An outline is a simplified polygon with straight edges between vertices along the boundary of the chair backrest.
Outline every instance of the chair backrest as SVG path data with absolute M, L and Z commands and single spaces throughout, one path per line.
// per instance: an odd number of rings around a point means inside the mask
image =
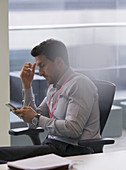
M 93 81 L 96 86 L 98 90 L 99 97 L 99 101 L 100 115 L 100 134 L 102 134 L 104 128 L 108 118 L 113 102 L 115 91 L 115 86 L 116 88 L 115 84 L 114 84 L 110 82 L 97 80 L 93 80 Z

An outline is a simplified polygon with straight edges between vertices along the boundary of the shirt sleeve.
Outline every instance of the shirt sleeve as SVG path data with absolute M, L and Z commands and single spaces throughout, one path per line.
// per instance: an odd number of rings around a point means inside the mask
M 25 106 L 29 106 L 33 108 L 36 112 L 42 114 L 43 116 L 47 116 L 48 117 L 49 116 L 47 102 L 46 103 L 47 98 L 45 97 L 41 104 L 37 107 L 35 103 L 34 97 L 33 96 L 33 92 L 32 88 L 28 88 L 30 89 L 23 89 L 23 105 Z

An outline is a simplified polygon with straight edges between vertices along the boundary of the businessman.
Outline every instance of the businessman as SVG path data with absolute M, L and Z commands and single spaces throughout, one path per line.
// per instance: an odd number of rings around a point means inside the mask
M 21 71 L 21 78 L 23 90 L 23 96 L 24 106 L 19 110 L 13 110 L 14 113 L 26 122 L 35 127 L 42 127 L 48 131 L 48 135 L 44 142 L 40 145 L 36 146 L 4 147 L 0 147 L 0 160 L 9 161 L 17 160 L 46 154 L 53 153 L 57 154 L 61 156 L 70 156 L 74 155 L 87 154 L 91 152 L 89 148 L 82 148 L 78 145 L 78 141 L 86 139 L 100 138 L 99 115 L 98 94 L 97 89 L 91 80 L 87 77 L 79 73 L 74 72 L 69 65 L 68 55 L 66 47 L 61 41 L 56 40 L 52 39 L 49 39 L 32 48 L 31 55 L 36 59 L 34 64 L 29 63 L 25 63 Z M 36 67 L 40 68 L 39 69 L 39 75 L 45 77 L 49 84 L 49 86 L 46 97 L 38 107 L 36 106 L 33 95 L 32 87 L 32 83 L 34 76 Z

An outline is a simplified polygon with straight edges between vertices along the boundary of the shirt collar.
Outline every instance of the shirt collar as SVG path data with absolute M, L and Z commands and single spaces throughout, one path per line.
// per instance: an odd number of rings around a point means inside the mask
M 56 86 L 57 90 L 59 90 L 69 75 L 73 72 L 72 68 L 69 67 L 67 70 L 57 83 Z M 69 81 L 69 80 L 68 79 L 68 81 Z

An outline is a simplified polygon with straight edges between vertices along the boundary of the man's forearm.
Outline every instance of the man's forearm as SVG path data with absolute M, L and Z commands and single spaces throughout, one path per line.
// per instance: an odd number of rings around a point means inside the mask
M 22 87 L 23 89 L 27 89 L 31 88 L 31 83 L 27 84 L 29 83 L 26 84 L 22 83 Z

